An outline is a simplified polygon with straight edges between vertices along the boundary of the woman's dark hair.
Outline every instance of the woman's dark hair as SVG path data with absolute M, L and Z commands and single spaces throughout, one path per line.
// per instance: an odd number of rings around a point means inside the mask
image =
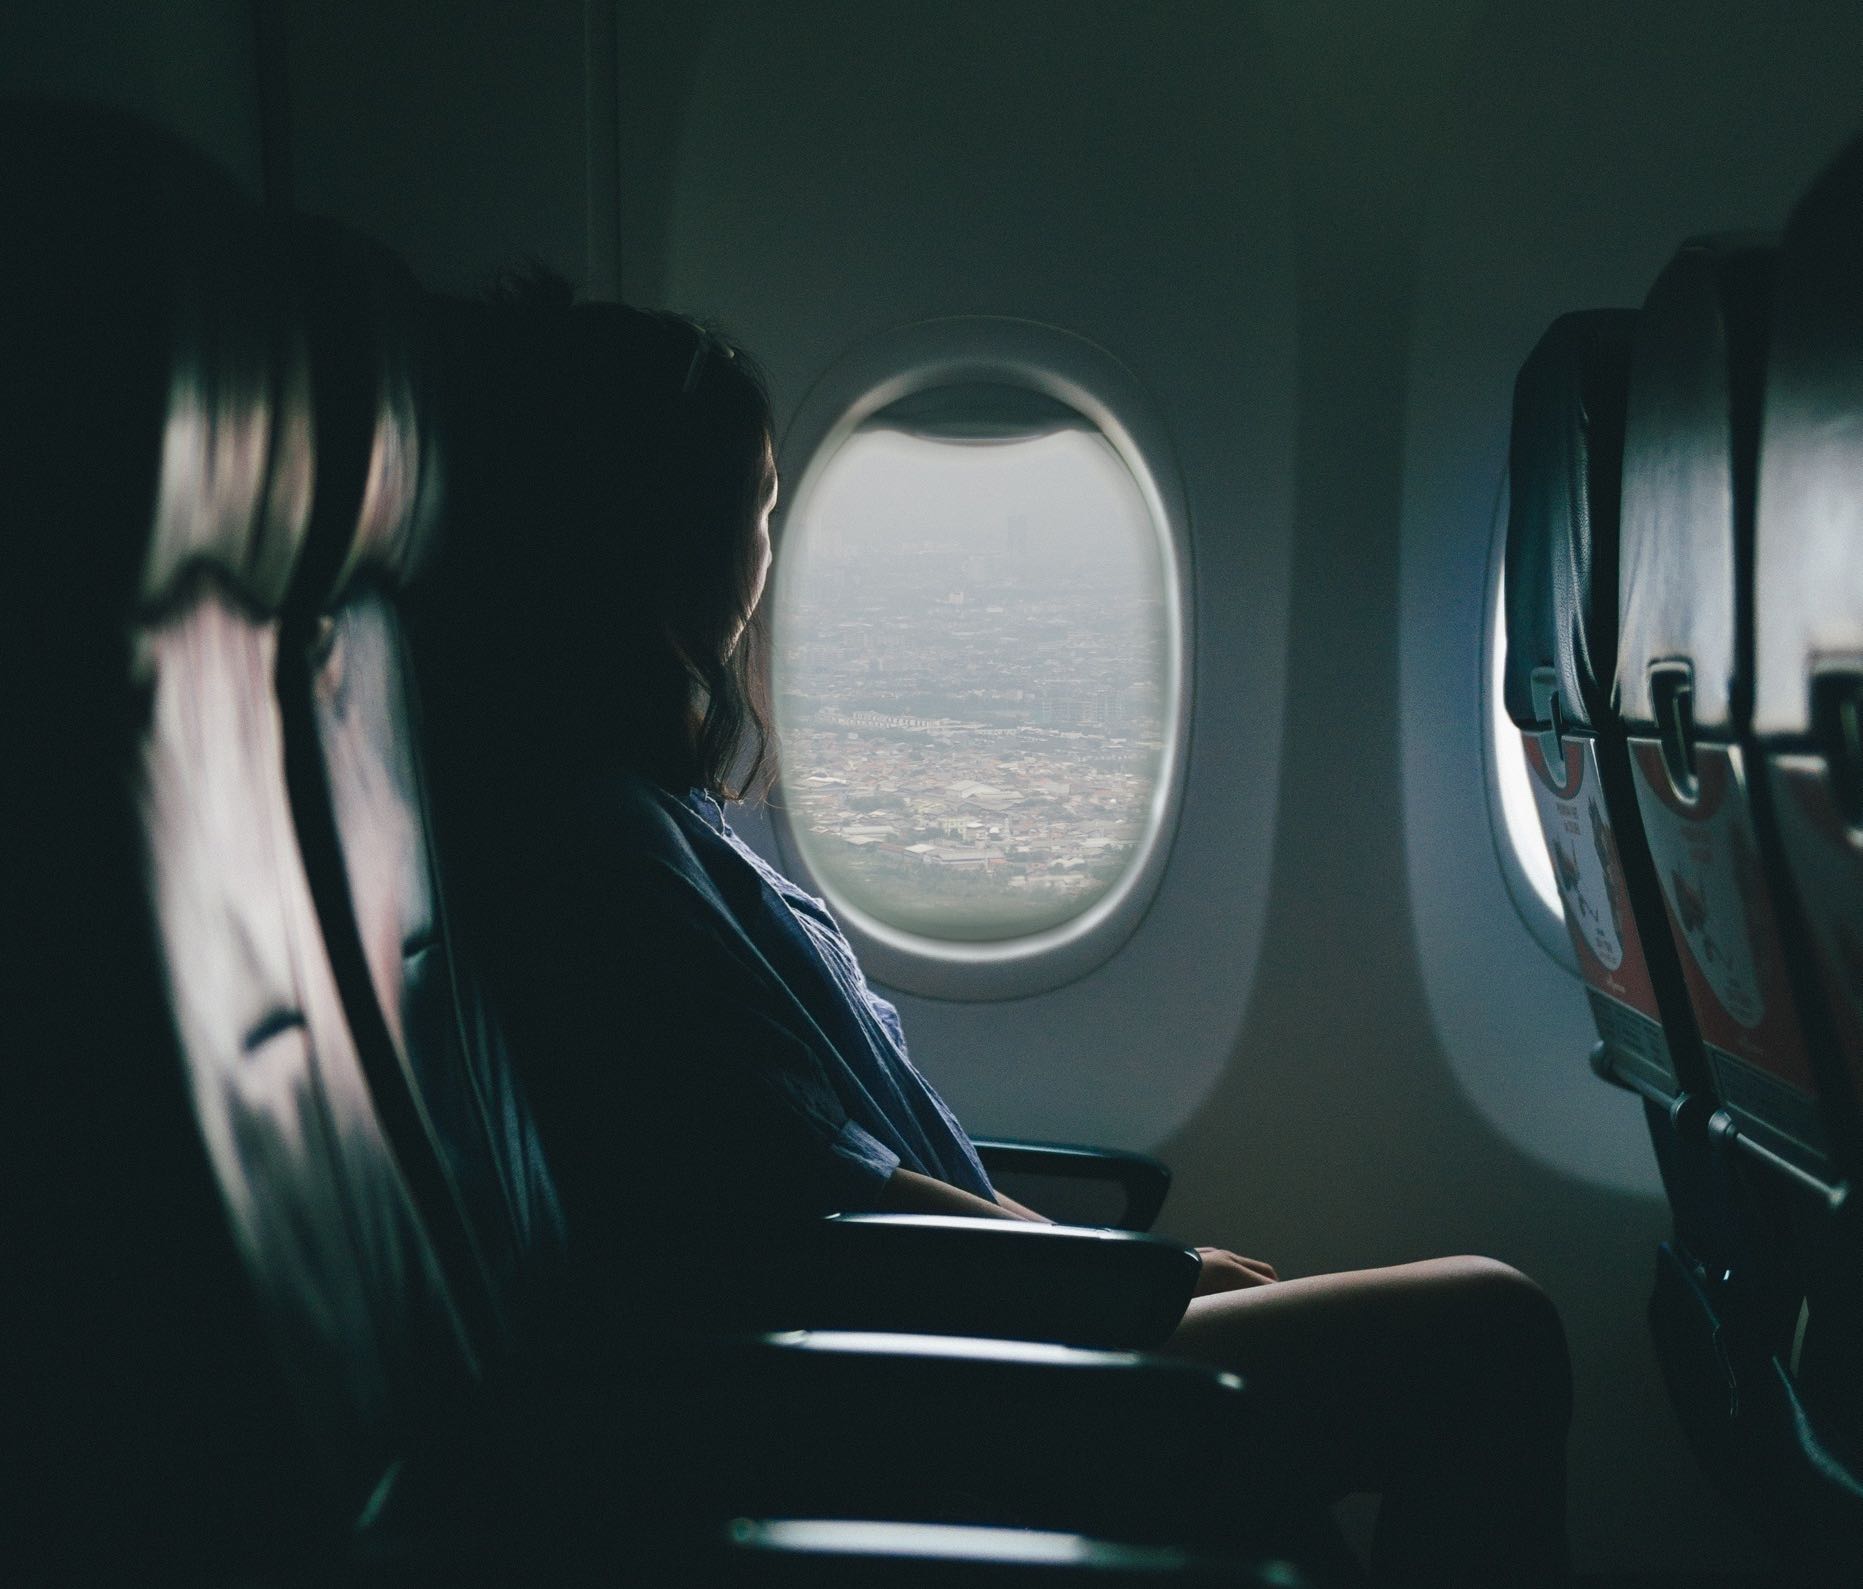
M 453 659 L 528 756 L 619 757 L 671 788 L 698 786 L 727 799 L 767 782 L 773 758 L 760 634 L 743 627 L 754 575 L 750 539 L 770 483 L 772 416 L 766 382 L 751 356 L 711 328 L 673 313 L 575 302 L 567 284 L 534 272 L 502 281 L 487 304 L 440 306 L 455 379 L 449 528 L 450 599 L 472 615 Z

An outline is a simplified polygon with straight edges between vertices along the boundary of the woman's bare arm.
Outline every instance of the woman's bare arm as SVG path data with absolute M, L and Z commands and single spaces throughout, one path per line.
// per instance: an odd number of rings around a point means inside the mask
M 1049 1218 L 1019 1203 L 999 1190 L 994 1193 L 998 1204 L 1009 1211 L 1018 1218 L 1029 1222 L 1054 1223 Z
M 997 1202 L 991 1202 L 943 1181 L 901 1167 L 894 1170 L 881 1192 L 878 1208 L 880 1212 L 939 1214 L 1042 1222 L 1041 1217 L 998 1195 Z

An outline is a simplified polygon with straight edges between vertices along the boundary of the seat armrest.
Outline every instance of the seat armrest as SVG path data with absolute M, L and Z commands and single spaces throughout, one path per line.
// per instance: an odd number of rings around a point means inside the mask
M 1193 1249 L 1150 1235 L 982 1218 L 901 1214 L 834 1215 L 806 1231 L 769 1302 L 775 1313 L 755 1322 L 770 1328 L 830 1328 L 1009 1338 L 1100 1348 L 1148 1348 L 1162 1344 L 1180 1320 L 1196 1285 L 1201 1265 Z
M 638 1341 L 616 1361 L 519 1362 L 493 1380 L 490 1397 L 412 1456 L 389 1504 L 371 1506 L 343 1559 L 351 1568 L 372 1563 L 384 1589 L 428 1578 L 396 1575 L 431 1551 L 500 1582 L 544 1561 L 606 1551 L 623 1539 L 637 1556 L 642 1529 L 673 1543 L 719 1517 L 809 1515 L 1059 1528 L 1123 1538 L 1248 1547 L 1305 1560 L 1311 1528 L 1325 1518 L 1285 1481 L 1285 1451 L 1239 1377 L 1182 1359 L 1018 1341 L 834 1331 L 793 1331 L 750 1336 L 686 1332 Z M 359 1571 L 335 1573 L 329 1583 L 377 1583 Z
M 929 1523 L 810 1518 L 737 1519 L 726 1527 L 692 1579 L 728 1589 L 928 1589 L 1026 1589 L 1031 1586 L 1079 1584 L 1097 1589 L 1177 1589 L 1190 1586 L 1232 1589 L 1299 1589 L 1310 1582 L 1292 1564 L 1251 1553 L 1192 1553 L 1171 1545 L 1106 1542 L 1078 1534 Z
M 1257 1431 L 1253 1402 L 1238 1377 L 1179 1359 L 1022 1342 L 842 1331 L 797 1331 L 720 1340 L 685 1374 L 667 1449 L 699 1509 L 725 1515 L 795 1515 L 828 1508 L 846 1516 L 922 1518 L 1086 1529 L 1122 1537 L 1214 1538 L 1256 1533 L 1286 1506 L 1280 1495 L 1264 1506 L 1282 1453 Z
M 1018 1186 L 1038 1188 L 1041 1182 L 1094 1183 L 1116 1189 L 1125 1199 L 1118 1212 L 1105 1220 L 1078 1219 L 1082 1223 L 1104 1223 L 1126 1231 L 1148 1231 L 1159 1215 L 1171 1185 L 1172 1173 L 1165 1163 L 1141 1153 L 1097 1147 L 1003 1139 L 979 1138 L 972 1142 L 993 1182 L 1010 1182 L 1000 1188 L 1022 1201 Z M 1031 1206 L 1049 1213 L 1040 1189 L 1033 1189 Z M 1064 1217 L 1076 1219 L 1074 1210 L 1063 1208 Z

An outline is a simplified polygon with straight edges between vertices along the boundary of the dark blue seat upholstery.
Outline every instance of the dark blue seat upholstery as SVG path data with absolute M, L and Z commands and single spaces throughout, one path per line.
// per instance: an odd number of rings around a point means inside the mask
M 1863 145 L 1854 145 L 1798 207 L 1784 242 L 1766 379 L 1755 535 L 1753 732 L 1764 754 L 1791 895 L 1805 924 L 1816 1011 L 1813 1058 L 1826 1057 L 1819 1075 L 1837 1170 L 1853 1183 L 1863 1166 L 1859 1148 L 1863 1106 L 1863 987 L 1858 978 L 1863 911 L 1863 847 L 1858 843 L 1863 670 L 1863 281 Z
M 1544 834 L 1555 865 L 1565 917 L 1599 1033 L 1591 1063 L 1603 1078 L 1640 1095 L 1674 1221 L 1672 1238 L 1659 1250 L 1652 1324 L 1674 1401 L 1711 1466 L 1721 1468 L 1740 1385 L 1726 1350 L 1727 1320 L 1752 1298 L 1790 1297 L 1790 1281 L 1755 1284 L 1778 1267 L 1717 1137 L 1718 1116 L 1663 898 L 1644 833 L 1630 753 L 1614 690 L 1619 626 L 1620 511 L 1636 311 L 1606 310 L 1565 315 L 1552 325 L 1520 372 L 1514 394 L 1506 575 L 1506 706 L 1519 729 Z
M 1820 1097 L 1836 1197 L 1794 1223 L 1807 1291 L 1778 1375 L 1792 1397 L 1795 1427 L 1821 1482 L 1809 1490 L 1807 1531 L 1824 1530 L 1831 1552 L 1863 1556 L 1863 1237 L 1856 1192 L 1863 1165 L 1863 1054 L 1853 948 L 1863 912 L 1863 846 L 1858 827 L 1859 682 L 1863 665 L 1863 143 L 1852 143 L 1796 207 L 1783 238 L 1765 382 L 1754 543 L 1754 634 L 1753 749 L 1764 770 L 1760 785 L 1776 844 L 1766 855 L 1780 877 L 1811 1043 L 1809 1056 Z
M 1630 742 L 1638 802 L 1715 1096 L 1748 1150 L 1828 1184 L 1833 1177 L 1794 959 L 1788 952 L 1781 907 L 1763 858 L 1744 741 L 1752 696 L 1751 545 L 1762 367 L 1771 294 L 1773 247 L 1762 239 L 1698 241 L 1683 248 L 1651 289 L 1639 326 L 1632 376 L 1623 488 L 1617 700 Z
M 1776 250 L 1769 238 L 1735 237 L 1686 244 L 1652 288 L 1638 333 L 1626 443 L 1618 693 L 1632 752 L 1638 800 L 1703 1049 L 1714 1106 L 1708 1138 L 1728 1217 L 1728 1243 L 1708 1254 L 1679 1245 L 1661 1266 L 1651 1314 L 1674 1402 L 1708 1467 L 1785 1554 L 1815 1571 L 1853 1557 L 1860 1539 L 1849 1477 L 1830 1444 L 1832 1404 L 1800 1378 L 1808 1322 L 1854 1289 L 1855 1253 L 1840 1257 L 1842 1171 L 1829 1112 L 1829 1075 L 1799 922 L 1774 841 L 1772 802 L 1752 742 L 1754 525 L 1764 370 L 1772 317 Z
M 1593 1068 L 1642 1096 L 1676 1226 L 1659 1253 L 1650 1320 L 1672 1400 L 1703 1464 L 1792 1560 L 1819 1572 L 1854 1544 L 1840 1436 L 1849 1426 L 1831 1374 L 1806 1379 L 1807 1319 L 1821 1315 L 1851 1341 L 1841 1276 L 1857 1277 L 1831 1213 L 1837 1167 L 1820 1095 L 1830 1076 L 1791 953 L 1795 920 L 1768 847 L 1766 789 L 1753 790 L 1743 716 L 1753 696 L 1747 611 L 1759 406 L 1772 254 L 1764 240 L 1741 238 L 1687 244 L 1655 285 L 1643 310 L 1568 315 L 1554 324 L 1521 372 L 1515 398 L 1507 575 L 1507 710 L 1520 729 L 1568 923 L 1601 1035 Z
M 1591 1063 L 1601 1077 L 1642 1096 L 1653 1145 L 1675 1219 L 1675 1247 L 1694 1285 L 1749 1267 L 1737 1194 L 1713 1137 L 1714 1101 L 1659 882 L 1644 835 L 1628 744 L 1615 699 L 1622 478 L 1635 311 L 1605 310 L 1565 315 L 1549 329 L 1517 377 L 1510 453 L 1506 604 L 1506 707 L 1520 731 L 1542 829 L 1555 865 L 1564 914 L 1599 1033 Z M 1720 1372 L 1712 1343 L 1696 1342 L 1704 1382 Z
M 69 1579 L 216 1577 L 258 1559 L 283 1561 L 356 1513 L 411 1430 L 470 1383 L 476 1371 L 444 1273 L 377 1114 L 341 1011 L 292 833 L 272 679 L 281 607 L 308 520 L 313 441 L 307 373 L 258 216 L 220 176 L 148 128 L 44 108 L 8 107 L 0 136 L 8 508 L 6 670 L 29 708 L 10 752 L 27 818 L 8 829 L 11 1075 L 26 1091 L 6 1113 L 9 1227 L 36 1209 L 8 1294 L 30 1299 L 26 1331 L 7 1355 L 27 1376 L 7 1438 L 32 1459 L 10 1506 L 9 1553 L 62 1557 Z
M 1632 792 L 1624 740 L 1612 697 L 1616 648 L 1619 496 L 1630 351 L 1636 316 L 1626 309 L 1564 315 L 1544 335 L 1516 380 L 1510 453 L 1506 581 L 1505 707 L 1520 733 L 1543 832 L 1554 863 L 1566 920 L 1601 1038 L 1593 1062 L 1603 1075 L 1669 1109 L 1702 1081 L 1699 1052 Z
M 490 1352 L 507 1353 L 520 1345 L 527 1292 L 544 1286 L 561 1248 L 561 1215 L 534 1124 L 485 992 L 447 930 L 413 720 L 415 708 L 395 600 L 431 552 L 443 478 L 416 345 L 415 284 L 393 261 L 360 238 L 329 225 L 298 223 L 293 234 L 298 300 L 307 330 L 320 444 L 313 519 L 286 612 L 277 682 L 292 757 L 290 781 L 298 828 L 326 936 L 339 969 L 349 1022 L 373 1058 L 377 1094 L 396 1093 L 433 1169 L 433 1196 L 456 1212 L 461 1255 L 485 1290 Z

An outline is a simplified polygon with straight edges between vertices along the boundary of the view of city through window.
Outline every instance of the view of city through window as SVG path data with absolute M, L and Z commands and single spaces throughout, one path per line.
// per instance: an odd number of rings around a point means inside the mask
M 994 444 L 942 442 L 878 429 L 859 432 L 835 456 L 783 536 L 776 591 L 773 670 L 784 759 L 783 799 L 809 866 L 845 899 L 892 927 L 944 940 L 1002 941 L 1063 923 L 1101 897 L 1137 861 L 1164 746 L 1168 680 L 1162 548 L 1133 477 L 1099 432 L 1084 428 Z

